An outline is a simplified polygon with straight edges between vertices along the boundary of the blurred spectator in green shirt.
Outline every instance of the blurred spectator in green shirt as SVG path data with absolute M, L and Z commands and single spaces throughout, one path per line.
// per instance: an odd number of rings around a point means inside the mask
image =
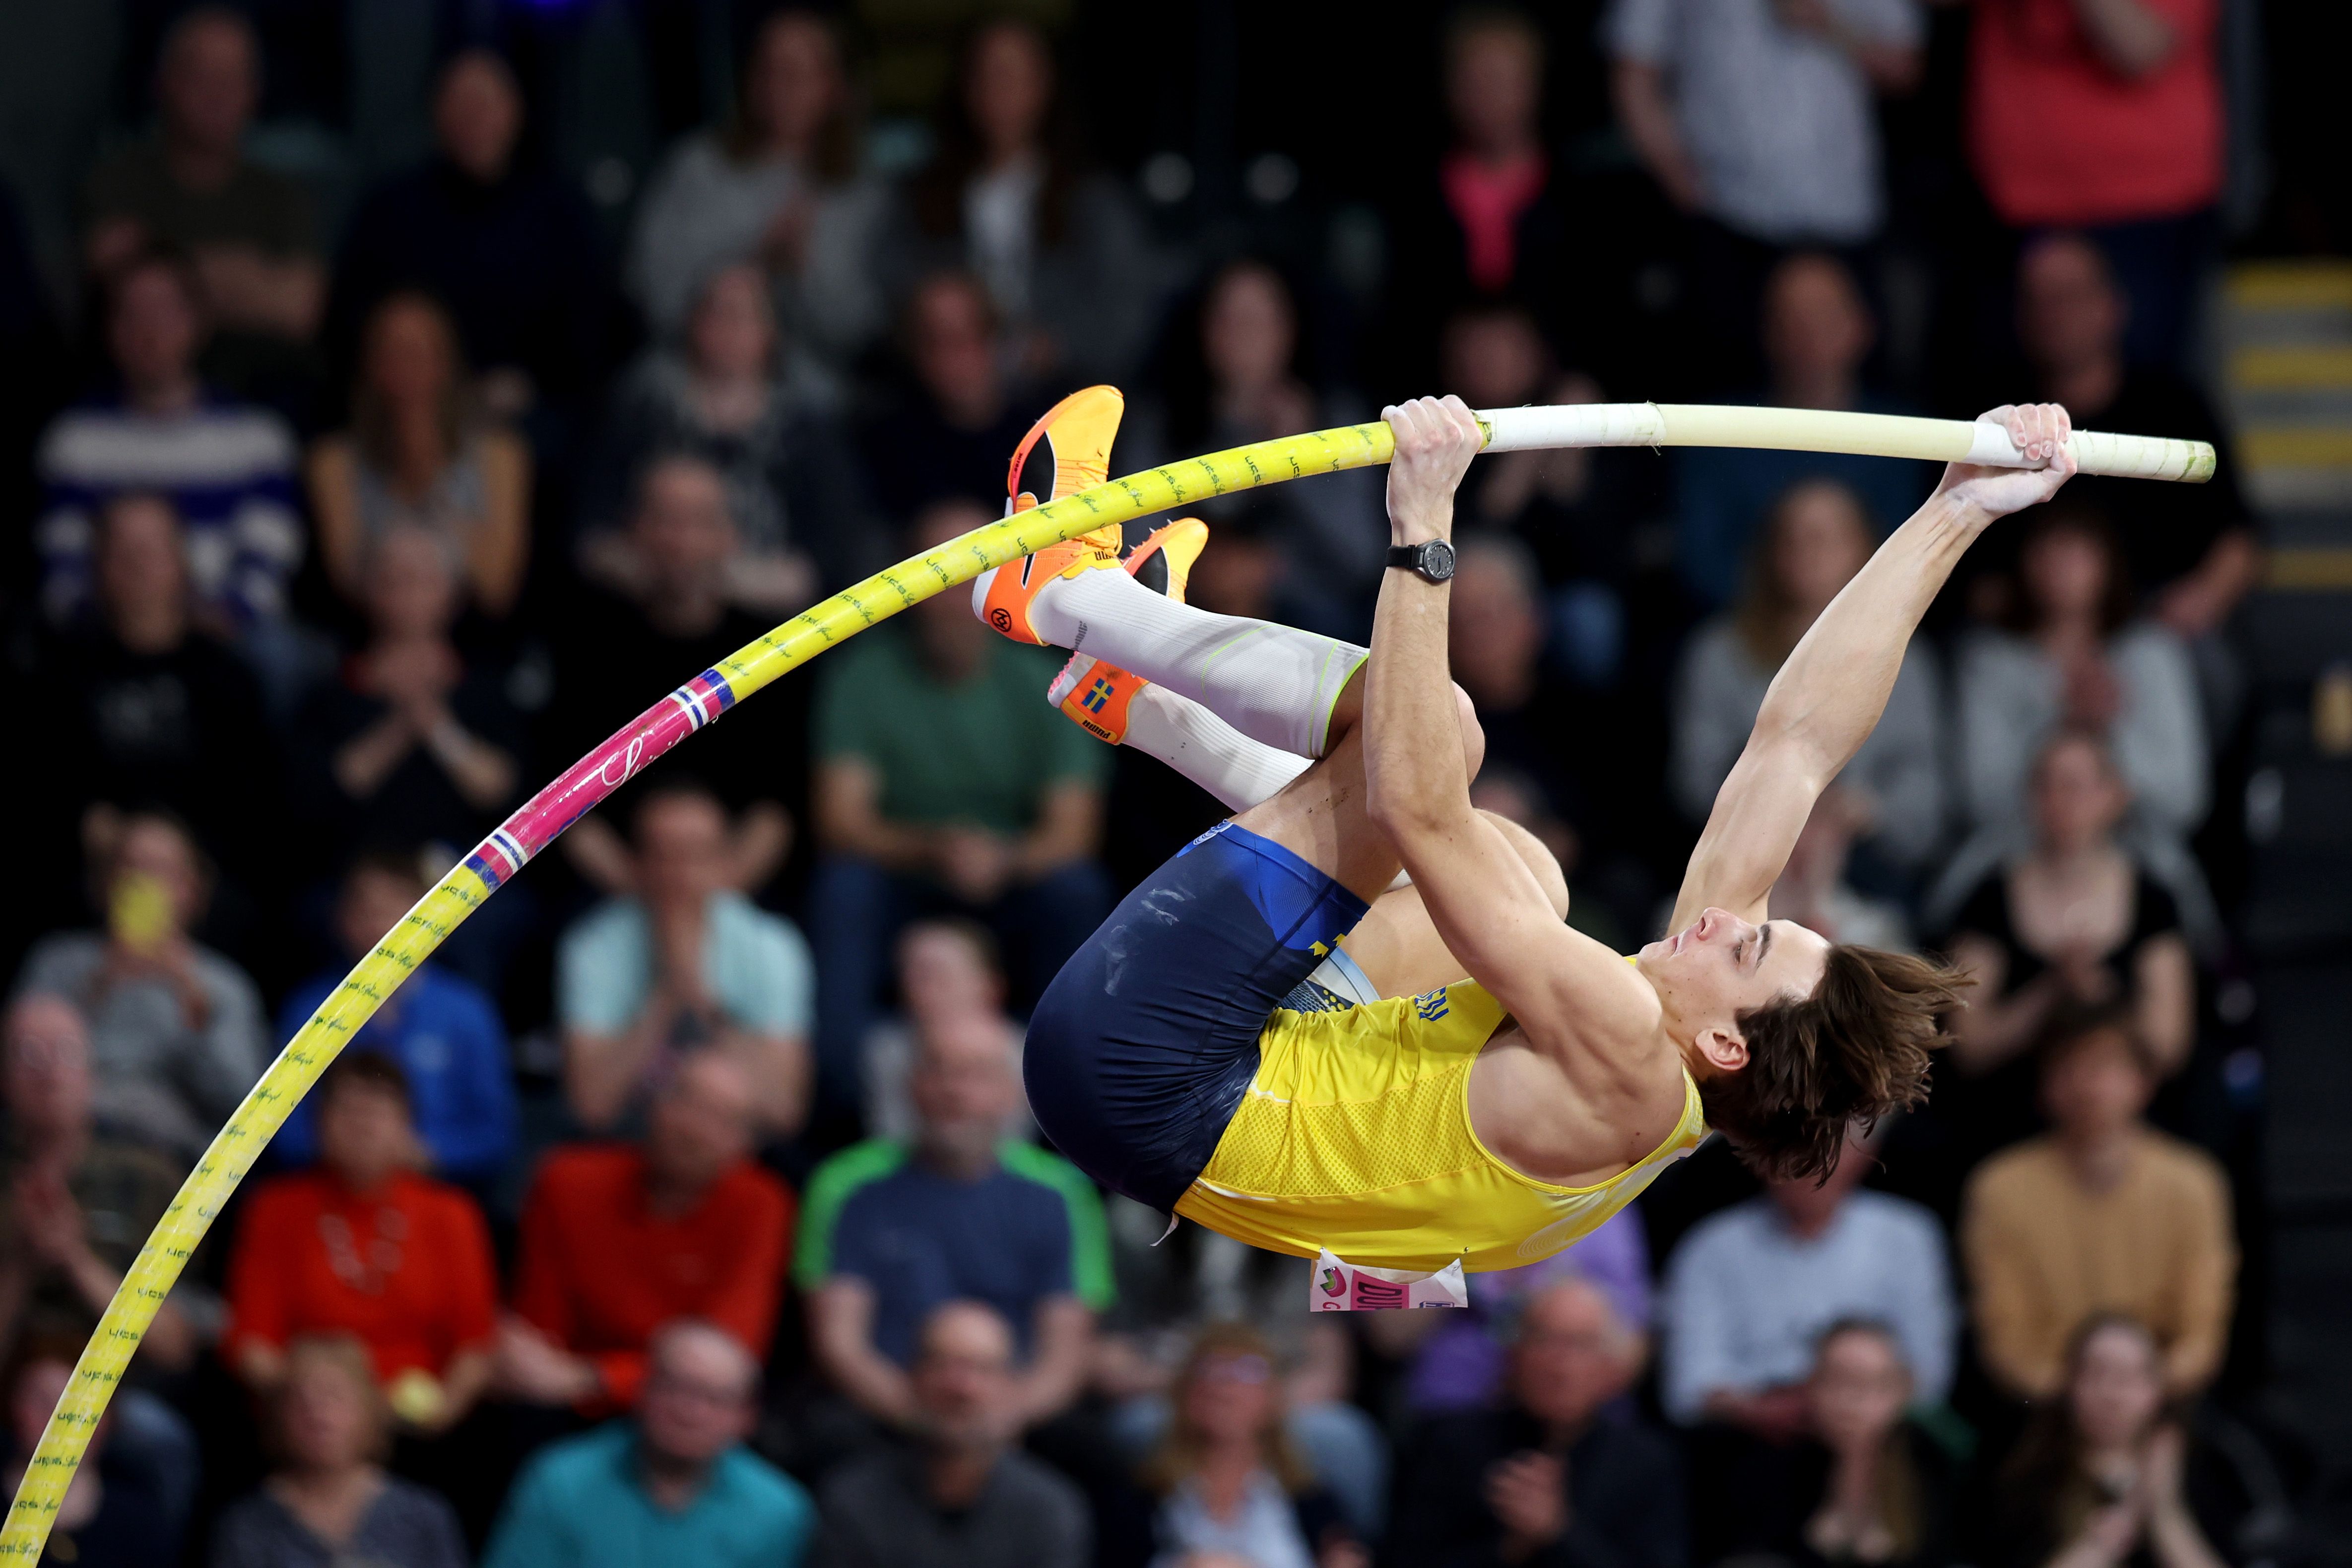
M 974 617 L 964 592 L 942 592 L 826 661 L 816 702 L 814 815 L 822 856 L 810 903 L 820 987 L 817 1032 L 821 1086 L 842 1103 L 856 1095 L 856 1050 L 876 1005 L 894 932 L 918 915 L 961 912 L 990 924 L 1012 959 L 1019 1002 L 1030 1001 L 1109 909 L 1110 888 L 1097 858 L 1109 752 L 1061 717 L 1044 697 L 1058 655 L 1008 644 Z M 918 517 L 909 543 L 924 550 L 992 521 L 991 512 L 972 500 L 938 502 Z

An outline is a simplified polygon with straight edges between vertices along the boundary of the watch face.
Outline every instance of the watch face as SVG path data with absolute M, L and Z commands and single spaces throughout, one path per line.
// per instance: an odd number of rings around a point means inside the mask
M 1432 583 L 1443 583 L 1450 580 L 1455 572 L 1455 552 L 1449 542 L 1440 540 L 1427 542 L 1423 546 L 1419 569 Z

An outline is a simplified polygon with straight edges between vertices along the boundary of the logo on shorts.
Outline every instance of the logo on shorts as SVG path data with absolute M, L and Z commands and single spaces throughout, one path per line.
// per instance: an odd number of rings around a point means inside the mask
M 1423 1021 L 1433 1023 L 1441 1020 L 1449 1014 L 1448 992 L 1444 986 L 1431 991 L 1416 995 L 1412 1000 L 1416 1013 Z

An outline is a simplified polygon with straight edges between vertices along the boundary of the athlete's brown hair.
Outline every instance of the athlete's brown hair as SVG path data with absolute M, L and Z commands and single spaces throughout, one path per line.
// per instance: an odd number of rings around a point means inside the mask
M 1851 1127 L 1867 1127 L 1887 1114 L 1918 1104 L 1926 1099 L 1931 1051 L 1949 1041 L 1939 1022 L 1971 981 L 1960 973 L 1928 959 L 1860 946 L 1832 946 L 1822 981 L 1810 996 L 1780 1000 L 1736 1017 L 1750 1055 L 1745 1068 L 1711 1077 L 1699 1087 L 1706 1118 L 1759 1174 L 1773 1178 L 1824 1178 L 1834 1170 Z

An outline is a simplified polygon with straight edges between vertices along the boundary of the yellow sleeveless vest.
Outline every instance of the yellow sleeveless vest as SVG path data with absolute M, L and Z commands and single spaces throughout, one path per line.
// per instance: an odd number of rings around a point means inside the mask
M 1251 1245 L 1311 1258 L 1324 1247 L 1349 1263 L 1432 1272 L 1460 1258 L 1469 1271 L 1505 1269 L 1549 1258 L 1588 1235 L 1646 1187 L 1667 1163 L 1696 1148 L 1706 1133 L 1697 1088 L 1685 1072 L 1684 1113 L 1664 1143 L 1637 1164 L 1608 1182 L 1580 1189 L 1552 1185 L 1518 1173 L 1486 1149 L 1472 1128 L 1466 1096 L 1471 1067 L 1506 1012 L 1479 984 L 1466 980 L 1427 994 L 1322 1013 L 1274 1012 L 1261 1036 L 1261 1067 L 1209 1163 L 1175 1212 Z

